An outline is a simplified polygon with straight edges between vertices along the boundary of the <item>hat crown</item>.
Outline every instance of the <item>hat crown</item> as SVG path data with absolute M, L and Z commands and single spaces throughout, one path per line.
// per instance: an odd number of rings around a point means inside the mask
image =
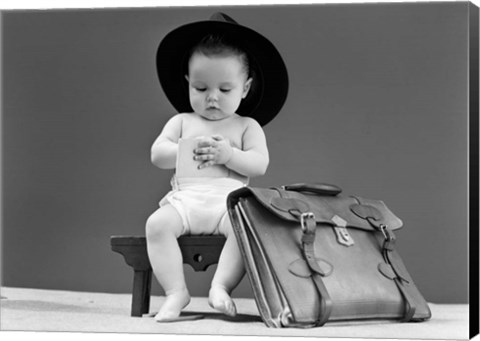
M 249 66 L 254 80 L 248 95 L 241 102 L 237 110 L 237 115 L 250 117 L 257 120 L 260 125 L 264 126 L 276 116 L 282 107 L 286 99 L 288 91 L 288 72 L 281 56 L 276 48 L 269 40 L 259 33 L 238 23 L 228 15 L 217 11 L 209 19 L 186 24 L 179 27 L 168 33 L 162 40 L 157 50 L 156 61 L 158 76 L 162 87 L 168 99 L 179 113 L 193 112 L 189 97 L 189 87 L 184 76 L 188 69 L 188 61 L 192 48 L 208 35 L 226 34 L 248 54 L 249 60 Z
M 229 16 L 225 14 L 220 12 L 215 12 L 210 18 L 210 20 L 215 21 L 227 22 L 229 23 L 238 24 L 234 19 Z

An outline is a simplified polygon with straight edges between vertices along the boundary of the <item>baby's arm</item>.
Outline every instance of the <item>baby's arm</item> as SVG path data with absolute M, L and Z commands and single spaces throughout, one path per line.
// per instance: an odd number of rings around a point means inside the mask
M 232 155 L 229 160 L 225 165 L 227 167 L 245 176 L 252 177 L 264 175 L 267 169 L 269 162 L 269 156 L 264 132 L 260 125 L 253 119 L 248 121 L 248 125 L 244 133 L 242 141 L 243 143 L 243 150 L 233 147 Z
M 154 165 L 162 169 L 171 169 L 175 168 L 178 148 L 178 141 L 181 136 L 182 119 L 182 115 L 176 115 L 167 122 L 162 131 L 153 144 L 151 150 L 151 160 Z
M 253 177 L 263 175 L 266 171 L 269 162 L 269 158 L 265 135 L 260 125 L 255 120 L 251 119 L 248 122 L 242 138 L 243 150 L 231 146 L 229 140 L 219 135 L 212 136 L 214 142 L 205 141 L 204 143 L 200 142 L 199 147 L 196 151 L 197 155 L 195 159 L 205 161 L 201 164 L 201 168 L 210 166 L 214 164 L 223 164 L 230 169 L 238 173 L 249 177 Z

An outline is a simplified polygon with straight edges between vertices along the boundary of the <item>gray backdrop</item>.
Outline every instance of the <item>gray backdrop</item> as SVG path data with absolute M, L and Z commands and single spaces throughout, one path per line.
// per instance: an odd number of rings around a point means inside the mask
M 283 110 L 265 129 L 270 151 L 271 161 L 267 175 L 251 181 L 251 185 L 268 187 L 297 182 L 325 182 L 340 185 L 345 193 L 383 200 L 404 222 L 404 228 L 398 232 L 398 249 L 419 288 L 428 301 L 467 303 L 468 250 L 467 215 L 468 195 L 468 3 L 406 3 L 396 4 L 228 7 L 221 10 L 271 39 L 283 56 L 289 70 L 290 92 Z M 171 172 L 157 169 L 150 163 L 150 146 L 174 110 L 161 91 L 156 75 L 155 56 L 158 43 L 167 32 L 184 23 L 208 18 L 218 7 L 204 8 L 155 8 L 100 10 L 10 11 L 3 15 L 3 285 L 10 286 L 105 292 L 130 292 L 133 274 L 120 255 L 110 251 L 109 236 L 116 234 L 144 235 L 144 221 L 157 207 L 158 200 L 168 191 Z M 192 295 L 206 295 L 214 267 L 204 274 L 185 268 Z M 249 282 L 244 279 L 234 296 L 251 296 Z M 153 294 L 163 293 L 155 282 Z

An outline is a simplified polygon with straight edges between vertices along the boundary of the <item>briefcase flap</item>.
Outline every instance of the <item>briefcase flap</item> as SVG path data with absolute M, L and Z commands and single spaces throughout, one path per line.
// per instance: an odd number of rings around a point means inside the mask
M 372 231 L 377 230 L 372 226 L 372 222 L 375 226 L 385 225 L 393 231 L 402 227 L 402 221 L 390 211 L 383 201 L 366 199 L 358 197 L 320 195 L 313 193 L 303 193 L 295 191 L 289 191 L 281 189 L 271 189 L 248 187 L 244 187 L 233 192 L 228 196 L 227 203 L 229 209 L 233 209 L 240 198 L 253 198 L 263 205 L 267 210 L 282 219 L 298 223 L 301 213 L 313 213 L 317 224 L 325 224 L 333 226 L 343 224 L 347 227 L 356 228 L 368 231 Z

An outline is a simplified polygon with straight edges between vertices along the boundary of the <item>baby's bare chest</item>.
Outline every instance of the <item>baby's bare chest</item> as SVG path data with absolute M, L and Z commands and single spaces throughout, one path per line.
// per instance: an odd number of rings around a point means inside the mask
M 245 129 L 244 125 L 236 121 L 222 122 L 218 121 L 185 120 L 182 125 L 182 131 L 181 138 L 194 138 L 204 136 L 220 135 L 231 141 L 232 145 L 238 148 L 242 148 L 242 139 Z

